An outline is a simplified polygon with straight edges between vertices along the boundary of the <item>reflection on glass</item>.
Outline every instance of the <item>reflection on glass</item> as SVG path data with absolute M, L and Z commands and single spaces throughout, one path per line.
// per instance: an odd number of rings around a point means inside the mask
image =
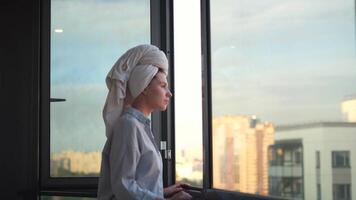
M 134 45 L 145 43 L 150 43 L 150 1 L 128 0 L 115 1 L 81 0 L 66 1 L 62 0 L 51 0 L 51 53 L 50 57 L 51 71 L 50 77 L 51 81 L 51 98 L 65 99 L 65 101 L 51 102 L 50 137 L 51 153 L 50 174 L 55 177 L 72 176 L 97 176 L 100 170 L 101 152 L 105 139 L 105 129 L 101 114 L 107 91 L 105 84 L 106 75 L 118 57 Z
M 175 111 L 175 154 L 176 164 L 176 181 L 181 181 L 195 186 L 202 187 L 202 108 L 201 63 L 201 56 L 200 21 L 200 0 L 174 0 L 174 7 L 174 74 L 175 88 L 174 93 Z
M 356 106 L 355 1 L 319 0 L 312 1 L 306 0 L 295 1 L 289 0 L 248 1 L 242 0 L 210 0 L 211 32 L 213 139 L 213 187 L 223 189 L 270 196 L 286 197 L 297 200 L 334 199 L 349 199 L 356 194 L 356 168 L 353 164 L 356 158 Z

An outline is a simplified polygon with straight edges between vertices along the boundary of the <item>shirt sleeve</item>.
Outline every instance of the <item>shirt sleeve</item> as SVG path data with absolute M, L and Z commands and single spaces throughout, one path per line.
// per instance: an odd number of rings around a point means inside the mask
M 137 165 L 140 159 L 140 153 L 137 135 L 138 130 L 136 124 L 132 120 L 121 118 L 118 123 L 118 124 L 114 129 L 112 136 L 112 141 L 110 155 L 110 162 L 111 182 L 112 190 L 117 200 L 118 199 L 123 199 L 148 200 L 159 199 L 159 197 L 150 191 L 142 187 L 136 182 L 135 177 Z

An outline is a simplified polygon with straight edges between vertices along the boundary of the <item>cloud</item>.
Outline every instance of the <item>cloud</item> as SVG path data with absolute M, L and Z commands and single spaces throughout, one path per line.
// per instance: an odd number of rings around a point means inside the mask
M 354 12 L 354 2 L 349 0 L 341 2 L 330 0 L 320 0 L 310 1 L 306 0 L 296 1 L 243 1 L 245 0 L 235 1 L 230 1 L 218 2 L 213 0 L 211 7 L 211 15 L 212 45 L 213 51 L 222 46 L 228 46 L 232 44 L 239 46 L 247 46 L 256 45 L 265 39 L 266 35 L 269 40 L 273 39 L 276 41 L 291 41 L 292 38 L 306 38 L 313 34 L 319 34 L 324 32 L 320 28 L 333 30 L 333 25 L 346 20 L 349 21 L 349 25 L 353 26 Z M 278 37 L 271 39 L 271 32 Z
M 254 115 L 261 116 L 266 120 L 276 123 L 295 123 L 295 121 L 342 120 L 339 106 L 344 96 L 355 92 L 356 77 L 355 62 L 342 60 L 335 60 L 335 62 L 321 67 L 323 70 L 317 70 L 313 65 L 299 68 L 298 65 L 293 65 L 286 68 L 261 72 L 255 72 L 245 73 L 237 67 L 231 68 L 223 74 L 224 68 L 217 69 L 212 81 L 213 108 L 215 115 L 234 114 Z

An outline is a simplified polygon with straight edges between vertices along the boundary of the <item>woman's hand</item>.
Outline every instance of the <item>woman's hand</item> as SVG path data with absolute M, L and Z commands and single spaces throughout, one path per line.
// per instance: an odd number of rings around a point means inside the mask
M 181 192 L 176 193 L 170 198 L 167 199 L 169 200 L 191 200 L 192 198 L 193 197 L 189 194 L 183 191 L 179 191 Z
M 179 192 L 183 191 L 182 185 L 184 184 L 181 183 L 177 183 L 168 187 L 164 188 L 164 196 L 166 197 L 170 197 Z

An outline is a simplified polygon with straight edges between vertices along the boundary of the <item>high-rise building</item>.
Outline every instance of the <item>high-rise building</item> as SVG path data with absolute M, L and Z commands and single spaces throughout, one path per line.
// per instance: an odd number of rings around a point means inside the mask
M 287 140 L 279 140 L 275 141 L 275 144 L 270 146 L 269 151 L 270 163 L 269 170 L 269 195 L 287 197 L 291 199 L 298 200 L 303 199 L 303 162 L 302 158 L 303 154 L 303 150 L 302 141 L 299 139 L 289 139 Z
M 344 98 L 346 99 L 341 103 L 341 109 L 345 119 L 345 121 L 350 122 L 356 122 L 356 98 L 355 96 L 351 96 L 351 97 Z
M 264 195 L 268 195 L 268 147 L 274 143 L 274 125 L 266 122 L 263 123 L 258 121 L 254 116 L 224 116 L 220 117 L 214 118 L 213 123 L 213 186 L 217 188 Z
M 356 123 L 352 122 L 319 122 L 306 124 L 283 126 L 277 126 L 275 136 L 275 145 L 270 147 L 271 160 L 269 170 L 270 190 L 270 194 L 278 196 L 289 197 L 296 200 L 316 200 L 320 199 L 325 200 L 351 200 L 351 197 L 356 197 Z

